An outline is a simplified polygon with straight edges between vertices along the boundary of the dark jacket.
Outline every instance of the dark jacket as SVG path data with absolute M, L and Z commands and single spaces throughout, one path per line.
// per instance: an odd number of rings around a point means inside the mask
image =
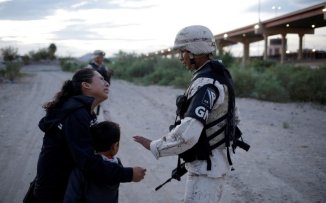
M 64 203 L 118 203 L 119 189 L 119 183 L 113 184 L 108 183 L 104 185 L 99 185 L 95 183 L 91 180 L 85 178 L 80 170 L 76 168 L 71 172 L 66 192 L 65 194 Z M 118 159 L 118 164 L 122 166 L 120 159 Z
M 85 177 L 90 178 L 101 185 L 109 182 L 113 184 L 121 182 L 130 182 L 132 179 L 132 168 L 124 168 L 116 164 L 104 161 L 99 155 L 95 155 L 92 145 L 92 138 L 89 130 L 90 126 L 96 123 L 96 116 L 90 113 L 93 98 L 85 96 L 75 96 L 66 101 L 61 108 L 49 111 L 45 117 L 40 120 L 39 125 L 40 129 L 45 133 L 43 140 L 43 145 L 39 157 L 37 169 L 36 183 L 34 193 L 37 198 L 42 202 L 62 202 L 69 176 L 73 167 L 79 168 Z

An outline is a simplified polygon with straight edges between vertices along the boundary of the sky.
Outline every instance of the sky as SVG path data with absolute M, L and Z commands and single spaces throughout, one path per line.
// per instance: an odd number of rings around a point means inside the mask
M 185 26 L 194 25 L 203 25 L 209 28 L 214 35 L 256 23 L 258 19 L 265 20 L 324 2 L 324 0 L 230 0 L 223 1 L 219 0 L 86 0 L 0 0 L 0 48 L 5 48 L 9 46 L 16 48 L 21 55 L 47 47 L 53 42 L 57 47 L 56 55 L 78 57 L 97 49 L 105 51 L 108 56 L 112 56 L 120 50 L 127 52 L 144 53 L 152 52 L 167 48 L 172 47 L 177 32 Z M 326 50 L 326 30 L 322 28 L 316 31 L 316 36 L 304 36 L 304 48 L 312 48 Z M 237 56 L 242 54 L 242 49 L 239 45 L 228 48 Z M 260 42 L 250 48 L 259 53 L 263 46 Z M 297 49 L 295 36 L 293 40 L 288 39 L 288 46 Z M 272 9 L 274 5 L 278 9 Z

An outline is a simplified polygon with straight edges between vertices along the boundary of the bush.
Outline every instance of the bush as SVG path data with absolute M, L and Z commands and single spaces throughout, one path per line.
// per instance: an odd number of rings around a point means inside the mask
M 80 69 L 85 67 L 86 65 L 82 63 L 79 63 L 74 60 L 71 58 L 63 58 L 61 59 L 60 60 L 60 65 L 62 70 L 68 72 L 75 72 Z
M 247 97 L 278 102 L 297 101 L 306 101 L 326 104 L 326 67 L 322 67 L 318 69 L 311 69 L 307 67 L 295 67 L 291 65 L 280 65 L 273 61 L 254 60 L 250 63 L 245 65 L 244 67 L 234 64 L 229 68 L 234 81 L 236 95 L 242 97 Z M 128 54 L 121 51 L 113 61 L 112 67 L 115 77 L 146 85 L 154 84 L 163 85 L 171 85 L 183 88 L 188 86 L 192 74 L 181 64 L 179 60 L 173 58 L 171 59 L 158 57 L 140 57 L 134 54 Z
M 269 70 L 279 81 L 282 86 L 287 89 L 289 88 L 289 83 L 292 79 L 293 72 L 295 71 L 293 66 L 289 65 L 285 65 L 279 64 L 280 65 L 276 65 L 269 69 Z
M 7 62 L 6 64 L 6 68 L 4 74 L 5 78 L 9 79 L 11 81 L 16 81 L 14 80 L 18 78 L 21 77 L 21 71 L 20 73 L 22 66 L 23 65 L 19 62 Z
M 154 70 L 154 64 L 150 62 L 152 61 L 146 60 L 135 60 L 130 67 L 126 70 L 125 74 L 129 76 L 128 77 L 136 78 L 143 77 Z
M 326 70 L 325 68 L 315 69 L 311 69 L 300 67 L 298 67 L 293 71 L 291 79 L 288 86 L 290 94 L 291 99 L 296 101 L 313 102 L 319 102 L 323 104 L 326 104 L 326 80 L 325 82 L 326 74 Z
M 177 76 L 175 78 L 171 83 L 171 85 L 177 88 L 186 88 L 189 83 L 191 76 L 192 75 L 188 72 L 189 73 L 184 73 L 183 75 Z
M 29 55 L 24 55 L 23 57 L 22 55 L 22 60 L 24 65 L 26 65 L 30 64 L 30 59 Z
M 190 74 L 177 59 L 172 59 L 160 58 L 156 60 L 155 69 L 152 73 L 149 73 L 144 79 L 145 83 L 148 84 L 168 85 L 172 85 L 178 87 L 183 87 L 188 83 L 189 83 L 190 78 Z
M 255 60 L 252 60 L 245 66 L 248 67 L 252 68 L 258 72 L 263 72 L 276 65 L 276 62 L 275 61 L 267 60 L 253 59 Z
M 123 52 L 119 52 L 114 59 L 111 67 L 114 72 L 114 77 L 134 82 L 140 84 L 149 85 L 153 84 L 160 85 L 173 85 L 177 87 L 183 87 L 189 83 L 190 78 L 190 74 L 177 59 L 172 59 L 162 58 L 158 56 L 152 57 L 140 57 L 134 54 L 128 54 Z
M 36 52 L 30 52 L 31 56 L 34 61 L 39 61 L 49 59 L 49 57 L 48 50 L 45 48 L 41 48 L 43 49 L 40 49 Z
M 220 54 L 218 58 L 221 60 L 226 67 L 231 67 L 235 60 L 231 52 L 222 52 L 224 53 Z
M 132 65 L 135 61 L 139 60 L 135 54 L 129 54 L 121 51 L 117 54 L 116 54 L 112 60 L 112 65 L 109 67 L 113 70 L 114 74 L 114 78 L 115 77 L 131 81 L 134 79 L 128 75 L 128 70 Z
M 5 66 L 4 66 L 5 68 L 1 70 L 1 75 L 6 78 L 10 80 L 10 81 L 14 81 L 16 78 L 21 77 L 21 72 L 22 64 L 17 60 L 18 58 L 18 51 L 16 48 L 10 47 L 5 48 L 1 49 L 1 53 L 3 57 Z
M 326 82 L 324 78 L 326 78 L 326 67 L 322 67 L 318 69 L 311 69 L 308 67 L 297 67 L 290 65 L 265 65 L 270 63 L 268 62 L 264 65 L 269 68 L 259 68 L 261 63 L 257 62 L 254 67 L 240 68 L 234 65 L 230 70 L 234 80 L 236 95 L 242 97 L 251 97 L 259 99 L 280 102 L 292 101 L 307 102 L 315 102 L 325 104 L 326 102 Z
M 18 49 L 16 48 L 10 47 L 11 46 L 1 49 L 1 53 L 3 57 L 3 60 L 7 62 L 10 62 L 16 60 L 18 57 Z
M 278 102 L 285 102 L 289 100 L 289 96 L 287 91 L 281 84 L 281 83 L 275 75 L 270 72 L 266 72 L 266 73 L 260 76 L 255 84 L 254 92 L 253 95 L 257 98 L 263 100 L 273 101 Z
M 241 68 L 234 66 L 230 69 L 230 72 L 233 78 L 234 82 L 235 92 L 237 96 L 242 97 L 252 97 L 255 87 L 255 83 L 258 77 L 258 76 L 254 69 L 250 68 Z

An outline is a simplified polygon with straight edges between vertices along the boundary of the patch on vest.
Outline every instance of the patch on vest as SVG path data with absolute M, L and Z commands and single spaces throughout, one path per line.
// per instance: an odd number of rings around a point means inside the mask
M 201 106 L 198 106 L 195 110 L 195 114 L 200 118 L 204 119 L 205 121 L 208 117 L 208 111 L 205 107 Z
M 216 95 L 214 91 L 211 88 L 207 88 L 207 89 L 204 95 L 202 102 L 203 105 L 210 109 L 212 109 L 214 104 L 214 102 L 216 99 Z

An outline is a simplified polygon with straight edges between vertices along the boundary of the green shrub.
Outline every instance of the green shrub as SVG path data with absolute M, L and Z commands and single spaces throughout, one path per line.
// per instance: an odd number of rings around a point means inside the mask
M 164 58 L 163 60 L 162 58 L 157 61 L 155 72 L 156 72 L 160 73 L 161 77 L 161 79 L 158 84 L 161 85 L 173 85 L 174 83 L 178 84 L 182 86 L 181 81 L 182 81 L 180 77 L 185 77 L 185 79 L 189 81 L 191 77 L 187 77 L 187 76 L 191 75 L 187 69 L 181 64 L 179 60 L 175 59 L 168 59 Z
M 276 62 L 275 61 L 267 60 L 253 59 L 255 60 L 251 60 L 248 64 L 246 64 L 247 69 L 248 67 L 252 68 L 258 72 L 263 72 L 270 68 L 275 66 L 276 64 Z
M 35 61 L 45 60 L 49 58 L 49 56 L 47 48 L 44 48 L 40 49 L 36 52 L 30 52 L 32 59 Z
M 280 83 L 284 88 L 288 89 L 289 83 L 292 79 L 293 72 L 295 71 L 293 66 L 289 65 L 286 65 L 278 64 L 269 69 L 274 76 L 278 79 Z
M 235 91 L 236 95 L 240 97 L 249 97 L 253 96 L 253 94 L 255 86 L 256 78 L 258 78 L 258 76 L 253 68 L 240 68 L 236 66 L 232 66 L 232 67 L 230 70 L 232 76 L 234 81 Z
M 130 81 L 134 80 L 133 79 L 129 74 L 128 70 L 132 65 L 135 61 L 139 60 L 141 59 L 138 59 L 136 54 L 129 54 L 121 51 L 117 54 L 116 54 L 112 60 L 113 61 L 111 66 L 110 67 L 114 72 L 114 77 L 127 80 Z
M 60 61 L 60 65 L 62 70 L 68 72 L 75 72 L 80 69 L 85 67 L 87 65 L 83 63 L 79 63 L 72 59 L 68 58 L 65 59 L 61 59 Z
M 254 96 L 259 99 L 264 100 L 279 102 L 284 102 L 289 100 L 289 96 L 287 90 L 282 86 L 280 81 L 277 78 L 272 72 L 265 72 L 267 73 L 261 75 L 257 80 L 255 84 L 254 92 Z
M 2 80 L 2 78 L 5 78 L 5 69 L 0 69 L 0 84 Z
M 246 97 L 251 97 L 264 100 L 283 102 L 289 101 L 312 102 L 324 104 L 326 103 L 326 67 L 322 67 L 318 69 L 312 69 L 308 67 L 296 67 L 292 65 L 279 65 L 271 66 L 267 65 L 268 68 L 263 68 L 251 67 L 241 68 L 234 65 L 230 70 L 234 80 L 235 85 L 235 89 L 237 96 Z M 257 61 L 256 65 L 259 64 Z
M 300 67 L 297 68 L 294 69 L 296 70 L 292 73 L 292 77 L 290 82 L 289 83 L 289 90 L 291 99 L 296 101 L 313 102 L 319 102 L 325 105 L 326 101 L 326 80 L 325 82 L 326 74 L 326 69 L 324 68 L 316 69 L 312 69 Z
M 27 55 L 22 56 L 22 60 L 24 65 L 26 65 L 30 64 L 30 59 L 29 55 L 25 54 Z
M 116 57 L 113 61 L 114 61 L 110 68 L 112 68 L 114 72 L 114 77 L 134 82 L 140 84 L 149 85 L 153 84 L 160 85 L 173 85 L 179 87 L 185 86 L 186 82 L 189 83 L 190 74 L 177 59 L 171 59 L 163 58 L 158 56 L 152 57 L 139 57 L 133 54 L 127 54 L 123 52 L 119 52 Z
M 191 78 L 191 73 L 189 72 L 185 73 L 183 75 L 177 76 L 174 79 L 171 83 L 171 85 L 172 85 L 177 88 L 186 88 L 187 86 L 188 84 L 189 86 L 189 82 Z
M 184 87 L 189 81 L 191 77 L 191 75 L 189 71 L 181 64 L 179 60 L 175 59 L 172 59 L 160 58 L 155 65 L 155 69 L 154 72 L 149 74 L 145 79 L 146 83 L 152 84 L 165 85 L 172 85 L 178 87 Z
M 292 65 L 280 65 L 273 61 L 253 60 L 251 63 L 241 66 L 234 64 L 229 68 L 234 81 L 236 95 L 242 97 L 250 97 L 258 99 L 280 102 L 295 101 L 308 101 L 326 104 L 326 67 L 322 67 L 318 69 L 312 69 L 305 67 L 296 67 Z M 134 54 L 128 54 L 120 51 L 113 60 L 111 67 L 114 72 L 114 77 L 146 85 L 154 84 L 163 85 L 171 85 L 183 88 L 189 84 L 192 75 L 178 59 L 162 58 L 158 56 L 154 57 L 140 57 Z
M 227 67 L 231 67 L 235 60 L 231 52 L 229 50 L 228 52 L 224 52 L 217 57 L 223 62 L 223 64 Z
M 152 61 L 146 60 L 135 60 L 130 67 L 126 70 L 125 74 L 132 78 L 134 77 L 138 78 L 139 77 L 143 77 L 154 70 L 154 65 L 156 65 L 150 62 Z
M 313 79 L 311 85 L 312 92 L 314 92 L 314 93 L 311 99 L 312 99 L 313 102 L 319 102 L 322 104 L 326 104 L 326 67 L 322 68 L 320 68 L 318 69 L 312 70 L 312 77 Z
M 3 60 L 6 62 L 11 62 L 17 59 L 18 57 L 18 49 L 10 46 L 8 47 L 6 47 L 1 49 L 1 53 L 3 57 Z
M 22 66 L 23 65 L 19 62 L 7 62 L 6 64 L 6 68 L 4 74 L 5 78 L 10 79 L 8 80 L 13 81 L 18 78 L 21 77 L 21 71 L 20 73 Z

